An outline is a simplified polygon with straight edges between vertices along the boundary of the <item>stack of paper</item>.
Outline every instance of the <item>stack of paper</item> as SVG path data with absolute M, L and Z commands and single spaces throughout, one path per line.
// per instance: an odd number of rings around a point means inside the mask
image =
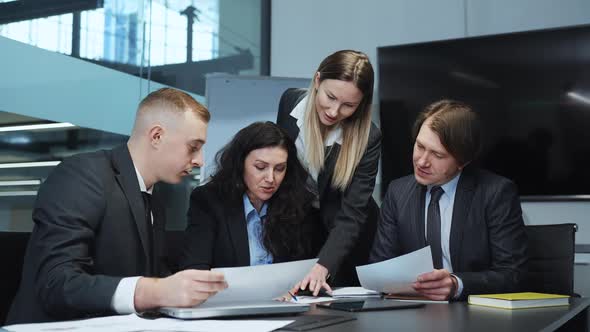
M 304 296 L 297 296 L 297 300 L 291 299 L 290 302 L 295 303 L 304 304 L 308 304 L 325 302 L 329 302 L 334 300 L 334 298 L 332 297 L 324 297 Z
M 418 295 L 393 294 L 388 294 L 383 297 L 387 299 L 405 302 L 409 302 L 428 303 L 448 304 L 450 302 L 447 300 L 432 300 L 424 296 Z
M 367 289 L 362 287 L 344 287 L 342 288 L 334 289 L 332 293 L 333 298 L 368 297 L 379 297 L 380 293 L 376 291 Z

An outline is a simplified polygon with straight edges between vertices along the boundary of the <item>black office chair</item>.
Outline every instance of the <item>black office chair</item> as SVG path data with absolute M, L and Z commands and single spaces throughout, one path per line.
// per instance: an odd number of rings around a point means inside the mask
M 4 325 L 5 320 L 10 307 L 19 285 L 21 277 L 24 256 L 30 233 L 28 232 L 0 232 L 0 260 L 2 267 L 2 275 L 0 281 L 0 326 Z
M 528 225 L 525 227 L 528 240 L 528 275 L 524 287 L 526 291 L 540 292 L 545 293 L 570 295 L 574 296 L 574 267 L 575 245 L 575 233 L 577 230 L 577 225 L 572 223 L 564 224 L 540 225 Z

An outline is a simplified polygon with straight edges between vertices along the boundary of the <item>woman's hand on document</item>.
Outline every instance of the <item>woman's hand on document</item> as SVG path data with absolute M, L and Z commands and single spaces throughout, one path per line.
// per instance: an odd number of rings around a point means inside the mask
M 300 290 L 304 290 L 308 289 L 314 296 L 318 296 L 319 293 L 322 288 L 326 290 L 329 294 L 333 291 L 326 281 L 328 277 L 328 271 L 325 267 L 320 264 L 316 264 L 312 268 L 309 273 L 305 276 L 303 280 L 296 284 L 291 290 L 292 293 L 296 295 Z

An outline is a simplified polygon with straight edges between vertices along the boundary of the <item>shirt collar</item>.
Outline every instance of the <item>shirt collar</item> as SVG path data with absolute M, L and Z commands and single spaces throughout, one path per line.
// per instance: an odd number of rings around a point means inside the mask
M 452 195 L 456 190 L 460 176 L 461 176 L 462 172 L 459 172 L 456 176 L 449 181 L 442 185 L 439 186 L 443 189 L 444 193 L 450 196 L 455 196 L 453 195 Z M 429 193 L 430 191 L 434 185 L 428 185 L 427 188 Z
M 141 192 L 147 192 L 148 194 L 152 194 L 153 188 L 153 186 L 148 190 L 146 187 L 144 180 L 136 166 L 134 164 L 134 167 L 137 177 Z
M 300 129 L 303 125 L 304 120 L 305 110 L 307 104 L 308 96 L 305 96 L 295 107 L 291 112 L 290 115 L 297 120 L 297 125 Z
M 244 193 L 243 196 L 243 203 L 245 216 L 248 217 L 252 212 L 256 212 L 259 216 L 261 218 L 265 217 L 267 213 L 267 202 L 263 203 L 263 204 L 259 213 L 257 212 L 255 208 L 252 204 L 246 193 Z

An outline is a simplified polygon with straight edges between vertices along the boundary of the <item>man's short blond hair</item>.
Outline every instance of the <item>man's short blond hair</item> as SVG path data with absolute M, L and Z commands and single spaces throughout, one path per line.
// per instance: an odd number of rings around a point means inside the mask
M 137 113 L 138 117 L 142 112 L 149 110 L 157 110 L 181 113 L 188 111 L 195 113 L 200 119 L 206 123 L 208 123 L 210 119 L 210 114 L 206 107 L 196 101 L 193 97 L 186 93 L 177 89 L 171 88 L 162 88 L 153 92 L 152 92 L 141 101 L 138 107 Z

